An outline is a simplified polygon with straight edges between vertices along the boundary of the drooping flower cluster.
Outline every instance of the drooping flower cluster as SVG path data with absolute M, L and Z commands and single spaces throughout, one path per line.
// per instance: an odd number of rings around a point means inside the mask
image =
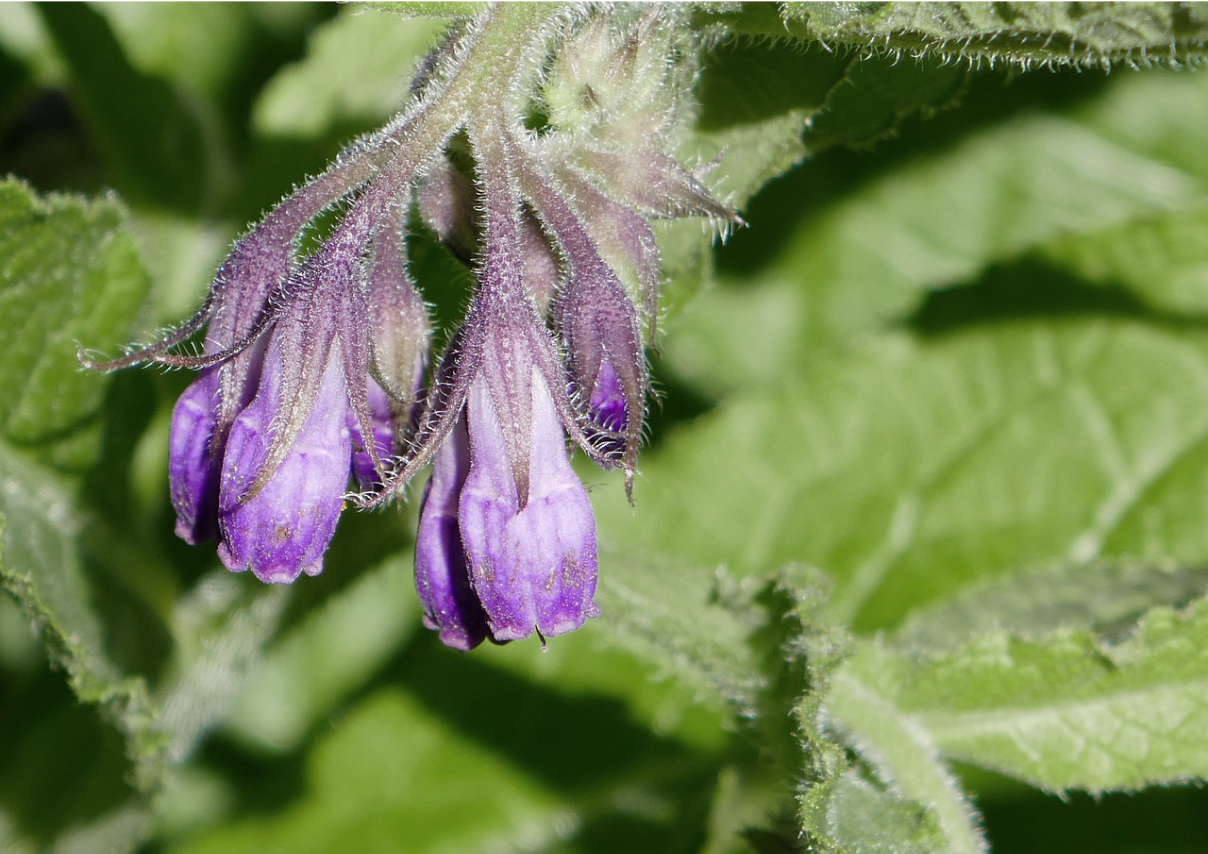
M 567 438 L 603 467 L 623 467 L 632 483 L 648 388 L 644 345 L 657 308 L 658 258 L 651 218 L 696 215 L 733 218 L 686 168 L 659 147 L 671 134 L 688 73 L 676 60 L 675 11 L 628 9 L 609 15 L 519 3 L 493 7 L 457 28 L 419 69 L 411 107 L 383 130 L 350 147 L 328 171 L 287 198 L 233 248 L 200 312 L 174 334 L 99 369 L 151 362 L 199 370 L 173 412 L 170 452 L 171 493 L 180 537 L 191 543 L 215 538 L 224 565 L 274 583 L 318 573 L 346 501 L 370 507 L 391 500 L 430 462 L 433 473 L 421 500 L 415 578 L 428 625 L 452 648 L 571 631 L 599 612 L 594 602 L 598 559 L 594 518 L 586 490 L 570 466 Z M 466 315 L 435 367 L 429 368 L 430 323 L 426 306 L 407 268 L 407 227 L 413 207 L 450 249 L 475 265 L 477 284 Z M 297 257 L 298 236 L 324 211 L 341 201 L 347 205 L 335 228 L 308 258 Z M 179 355 L 174 350 L 205 327 L 202 356 Z

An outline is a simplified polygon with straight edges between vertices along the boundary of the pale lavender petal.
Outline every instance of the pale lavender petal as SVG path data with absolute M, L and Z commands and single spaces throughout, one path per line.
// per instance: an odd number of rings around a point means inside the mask
M 469 652 L 487 636 L 487 618 L 471 586 L 468 566 L 458 526 L 458 510 L 459 496 L 470 466 L 469 440 L 464 418 L 458 422 L 435 455 L 432 474 L 421 504 L 415 564 L 417 590 L 424 609 L 424 623 L 427 628 L 440 631 L 440 641 L 453 648 Z
M 540 377 L 535 377 L 533 385 L 534 410 L 533 419 L 531 481 L 528 504 L 508 525 L 508 548 L 518 565 L 531 571 L 530 583 L 537 616 L 536 627 L 545 637 L 552 637 L 579 628 L 587 619 L 600 613 L 593 600 L 597 582 L 598 564 L 595 519 L 587 491 L 571 467 L 561 423 L 550 394 Z
M 501 424 L 485 378 L 480 375 L 471 385 L 466 405 L 471 454 L 471 465 L 460 495 L 458 516 L 463 545 L 470 568 L 471 581 L 488 617 L 492 636 L 497 640 L 515 639 L 530 636 L 536 623 L 535 607 L 528 589 L 528 578 L 522 575 L 506 553 L 506 527 L 519 511 L 519 498 Z
M 485 380 L 474 381 L 467 404 L 471 449 L 471 466 L 460 496 L 459 521 L 473 585 L 488 617 L 492 636 L 499 641 L 527 638 L 535 629 L 548 637 L 568 632 L 599 612 L 593 600 L 598 566 L 594 519 L 585 489 L 571 470 L 559 417 L 543 378 L 534 370 L 532 385 L 533 420 L 532 425 L 529 494 L 525 508 L 520 508 L 500 422 Z
M 333 538 L 349 476 L 351 442 L 347 422 L 348 408 L 340 361 L 332 358 L 325 370 L 311 410 L 281 464 L 258 492 L 251 492 L 269 455 L 274 426 L 282 409 L 280 377 L 283 369 L 281 349 L 275 341 L 269 352 L 256 397 L 235 420 L 228 439 L 223 463 L 219 513 L 221 537 L 218 554 L 225 565 L 236 572 L 251 568 L 258 578 L 269 583 L 290 583 L 303 572 L 314 576 L 321 571 L 323 555 Z

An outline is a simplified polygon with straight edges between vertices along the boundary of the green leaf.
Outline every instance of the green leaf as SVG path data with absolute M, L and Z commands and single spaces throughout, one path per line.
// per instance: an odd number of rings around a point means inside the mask
M 829 44 L 927 56 L 933 59 L 1012 64 L 1027 68 L 1036 65 L 1108 66 L 1118 64 L 1133 67 L 1159 62 L 1182 63 L 1204 58 L 1208 51 L 1208 15 L 1199 6 L 1163 3 L 1103 4 L 1071 3 L 942 3 L 938 2 L 812 3 L 783 3 L 784 25 L 795 35 Z
M 926 290 L 974 282 L 990 263 L 1005 261 L 1067 235 L 1104 231 L 1144 217 L 1200 206 L 1206 200 L 1204 186 L 1189 176 L 1117 146 L 1064 119 L 1038 114 L 967 136 L 941 157 L 917 159 L 866 185 L 805 221 L 760 279 L 774 286 L 804 290 L 805 305 L 793 346 L 799 354 L 819 344 L 841 341 L 916 309 Z
M 740 207 L 767 182 L 802 161 L 806 152 L 800 136 L 811 118 L 823 106 L 832 87 L 842 79 L 849 60 L 818 49 L 798 50 L 729 42 L 705 54 L 701 77 L 695 88 L 700 110 L 693 132 L 681 147 L 682 154 L 707 162 L 720 157 L 716 190 L 728 203 Z
M 479 2 L 452 0 L 434 0 L 434 2 L 407 2 L 407 0 L 378 0 L 378 2 L 366 2 L 366 6 L 377 11 L 395 14 L 404 18 L 448 18 L 453 19 L 470 17 L 484 10 L 488 5 L 484 2 Z
M 828 721 L 840 730 L 848 743 L 856 745 L 862 759 L 867 762 L 891 793 L 914 803 L 897 804 L 893 811 L 896 825 L 912 824 L 919 828 L 915 844 L 927 850 L 969 854 L 988 851 L 972 808 L 950 771 L 946 768 L 930 735 L 910 722 L 894 704 L 894 698 L 865 683 L 864 655 L 858 654 L 831 676 L 824 702 Z M 866 850 L 877 842 L 877 827 L 858 824 L 844 829 L 860 841 L 855 850 Z M 847 799 L 850 809 L 861 810 L 872 797 L 868 790 L 852 792 L 853 784 L 849 783 L 831 798 Z M 944 845 L 934 838 L 937 828 Z M 900 835 L 899 829 L 890 839 Z
M 164 775 L 164 743 L 156 729 L 157 712 L 143 678 L 126 674 L 108 652 L 104 618 L 93 608 L 95 591 L 82 560 L 80 540 L 87 522 L 73 503 L 66 483 L 58 476 L 0 445 L 0 557 L 0 583 L 15 598 L 34 625 L 51 659 L 66 672 L 71 689 L 82 701 L 99 704 L 126 738 L 128 755 L 134 763 L 139 787 L 151 789 Z
M 190 757 L 212 728 L 230 718 L 242 694 L 262 672 L 261 664 L 264 647 L 277 629 L 293 588 L 258 584 L 219 568 L 202 578 L 192 591 L 178 600 L 171 619 L 175 644 L 169 672 L 157 687 L 156 701 L 161 711 L 158 727 L 168 741 L 167 750 L 169 760 L 177 766 Z
M 123 340 L 148 289 L 148 280 L 139 263 L 123 208 L 112 199 L 89 204 L 67 196 L 36 197 L 23 183 L 11 179 L 0 183 L 0 317 L 21 318 L 21 322 L 0 324 L 0 397 L 6 401 L 0 432 L 11 441 L 23 444 L 42 444 L 62 438 L 86 425 L 99 407 L 105 384 L 98 376 L 81 371 L 76 355 L 77 342 L 103 350 L 115 349 Z
M 1208 316 L 1208 208 L 1156 216 L 1099 232 L 1072 236 L 1045 247 L 1041 254 L 1045 261 L 1105 288 L 1126 289 L 1137 294 L 1157 313 Z
M 178 84 L 194 93 L 215 96 L 232 83 L 232 76 L 237 73 L 255 34 L 252 28 L 253 13 L 241 4 L 103 4 L 96 5 L 96 11 L 105 18 L 133 66 L 144 74 L 158 76 Z
M 726 701 L 744 715 L 754 715 L 758 695 L 766 683 L 748 644 L 748 636 L 761 619 L 755 612 L 744 614 L 741 608 L 730 607 L 718 598 L 718 584 L 724 588 L 730 584 L 722 570 L 712 572 L 691 566 L 621 554 L 605 554 L 598 596 L 603 613 L 602 628 L 607 631 L 612 642 L 655 665 L 665 675 L 674 677 L 694 691 Z
M 872 341 L 845 357 L 818 360 L 779 389 L 737 397 L 647 458 L 637 496 L 642 511 L 635 517 L 613 512 L 620 499 L 596 502 L 603 528 L 611 536 L 701 562 L 720 559 L 744 574 L 791 560 L 805 560 L 836 580 L 833 608 L 839 619 L 867 628 L 893 625 L 915 608 L 972 582 L 1058 562 L 1131 560 L 1202 562 L 1208 546 L 1202 521 L 1205 433 L 1208 429 L 1208 350 L 1200 335 L 1101 318 L 1062 321 L 1018 321 L 915 341 L 903 337 Z M 1048 283 L 1046 294 L 1059 293 L 1060 283 Z
M 647 850 L 669 850 L 687 829 L 683 803 L 700 803 L 710 785 L 707 763 L 691 752 L 642 732 L 617 716 L 616 704 L 598 699 L 566 699 L 442 650 L 432 650 L 407 673 L 410 695 L 397 688 L 379 688 L 368 695 L 319 741 L 308 763 L 304 793 L 283 809 L 233 822 L 176 849 L 191 854 L 217 850 L 232 854 L 282 846 L 298 852 L 395 851 L 401 838 L 411 852 L 491 849 L 564 850 L 576 840 L 586 848 L 620 838 Z M 592 725 L 595 736 L 591 743 L 578 737 L 582 725 Z
M 839 143 L 855 147 L 865 147 L 895 132 L 903 120 L 917 113 L 925 117 L 954 102 L 960 93 L 968 75 L 966 71 L 953 65 L 939 65 L 915 59 L 897 61 L 875 55 L 856 59 L 849 65 L 843 78 L 832 87 L 822 108 L 806 129 L 804 143 L 812 155 Z
M 21 320 L 0 325 L 0 394 L 9 404 L 0 434 L 0 581 L 35 625 L 52 661 L 65 670 L 72 689 L 82 701 L 99 704 L 125 737 L 139 786 L 153 787 L 163 774 L 163 744 L 155 728 L 156 711 L 143 678 L 127 674 L 111 652 L 112 632 L 97 605 L 98 591 L 84 542 L 95 534 L 93 516 L 77 500 L 78 484 L 47 467 L 46 459 L 65 449 L 72 456 L 61 459 L 79 467 L 93 462 L 96 443 L 77 441 L 88 434 L 107 382 L 100 375 L 83 373 L 76 359 L 76 341 L 112 348 L 124 337 L 148 284 L 136 256 L 123 209 L 113 200 L 90 203 L 67 197 L 39 198 L 15 180 L 0 183 L 0 316 Z
M 279 72 L 262 91 L 254 107 L 253 124 L 258 133 L 271 136 L 314 137 L 336 130 L 361 132 L 377 125 L 403 108 L 408 100 L 411 73 L 447 26 L 439 20 L 396 21 L 373 13 L 346 13 L 314 29 L 305 58 Z
M 1099 96 L 1074 106 L 1069 112 L 1069 116 L 1111 142 L 1195 177 L 1201 181 L 1208 181 L 1208 160 L 1200 143 L 1208 127 L 1208 75 L 1172 70 L 1156 70 L 1143 73 L 1113 75 L 1109 86 Z
M 1098 792 L 1199 779 L 1208 775 L 1208 754 L 1202 734 L 1208 723 L 1208 606 L 1203 599 L 1184 612 L 1161 607 L 1148 612 L 1128 639 L 1113 644 L 1086 630 L 1066 630 L 1039 641 L 1022 640 L 1002 632 L 986 632 L 955 651 L 930 655 L 904 654 L 875 644 L 851 668 L 902 715 L 902 721 L 926 732 L 945 754 L 1006 773 L 1053 791 L 1077 788 Z
M 894 635 L 898 644 L 932 650 L 959 646 L 981 631 L 1003 630 L 1023 639 L 1039 639 L 1063 629 L 1088 628 L 1101 635 L 1115 638 L 1132 629 L 1140 615 L 1157 606 L 1183 607 L 1208 593 L 1208 573 L 1198 567 L 1161 567 L 1133 564 L 1063 564 L 974 584 L 951 597 L 913 612 Z
M 248 676 L 226 729 L 241 738 L 283 752 L 297 747 L 313 726 L 383 667 L 386 662 L 420 625 L 415 595 L 408 595 L 413 584 L 411 563 L 397 559 L 363 575 L 273 643 Z
M 935 811 L 922 803 L 905 797 L 869 778 L 856 768 L 845 773 L 828 793 L 825 812 L 814 832 L 822 834 L 843 851 L 856 854 L 891 851 L 903 854 L 937 854 L 962 850 L 960 844 L 952 845 L 946 840 Z
M 716 197 L 738 210 L 765 184 L 800 163 L 807 153 L 801 134 L 824 103 L 832 86 L 842 78 L 848 60 L 820 50 L 773 49 L 748 44 L 726 43 L 704 54 L 700 79 L 694 90 L 700 112 L 678 147 L 684 162 L 716 163 L 705 178 Z M 675 318 L 691 298 L 711 282 L 713 227 L 691 220 L 659 223 L 658 231 L 664 284 L 659 302 L 666 318 Z

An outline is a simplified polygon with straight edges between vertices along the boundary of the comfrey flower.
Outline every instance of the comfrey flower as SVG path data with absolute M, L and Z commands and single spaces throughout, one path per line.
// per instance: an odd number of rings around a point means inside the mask
M 688 70 L 676 61 L 676 10 L 629 8 L 607 14 L 531 4 L 495 5 L 458 27 L 419 68 L 411 107 L 382 130 L 352 145 L 325 174 L 294 192 L 236 244 L 195 318 L 159 342 L 96 369 L 155 363 L 200 371 L 174 408 L 168 459 L 178 534 L 191 544 L 214 538 L 224 565 L 276 583 L 319 572 L 344 505 L 376 506 L 396 498 L 429 462 L 433 472 L 421 499 L 415 578 L 427 624 L 452 648 L 566 633 L 600 612 L 594 601 L 598 568 L 595 522 L 587 492 L 571 467 L 568 440 L 604 468 L 622 467 L 632 487 L 649 386 L 644 352 L 657 309 L 658 255 L 650 218 L 697 215 L 738 220 L 709 196 L 699 179 L 657 146 L 673 129 Z M 468 310 L 435 368 L 429 368 L 430 316 L 406 263 L 408 213 L 415 207 L 437 236 L 475 268 L 477 284 Z M 336 227 L 310 257 L 298 258 L 298 237 L 318 215 L 339 202 L 346 205 Z M 204 327 L 207 333 L 200 356 L 174 352 Z M 525 125 L 537 100 L 549 121 L 537 131 Z

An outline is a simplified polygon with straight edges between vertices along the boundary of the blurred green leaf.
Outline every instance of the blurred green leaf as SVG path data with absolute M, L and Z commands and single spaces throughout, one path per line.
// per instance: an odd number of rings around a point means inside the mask
M 407 0 L 378 0 L 374 2 L 367 2 L 367 6 L 377 11 L 392 13 L 404 18 L 466 18 L 478 13 L 487 5 L 482 2 L 459 2 L 459 0 L 434 0 L 434 2 L 407 2 Z
M 36 626 L 52 660 L 66 671 L 73 690 L 84 701 L 101 704 L 125 735 L 140 785 L 152 786 L 162 774 L 162 745 L 154 730 L 155 712 L 143 678 L 127 675 L 111 656 L 104 616 L 96 608 L 96 593 L 83 562 L 82 539 L 92 517 L 78 505 L 72 481 L 50 470 L 39 456 L 88 427 L 98 408 L 105 383 L 101 377 L 82 372 L 75 355 L 76 340 L 111 347 L 124 336 L 148 285 L 130 239 L 123 209 L 113 200 L 90 203 L 67 197 L 39 198 L 18 181 L 0 182 L 0 303 L 6 323 L 0 324 L 0 395 L 12 403 L 0 437 L 0 579 Z M 96 447 L 68 443 L 79 466 L 90 462 Z
M 194 94 L 214 95 L 231 83 L 231 75 L 239 71 L 240 60 L 249 47 L 254 34 L 250 25 L 254 14 L 246 5 L 233 3 L 201 3 L 197 4 L 145 3 L 141 4 L 97 3 L 94 8 L 108 23 L 132 65 L 144 74 L 158 76 L 177 83 Z
M 351 11 L 319 26 L 312 33 L 306 58 L 280 71 L 259 95 L 253 114 L 254 129 L 263 135 L 314 137 L 333 129 L 362 131 L 379 124 L 405 106 L 414 69 L 447 26 L 439 20 L 397 21 L 374 12 Z
M 0 45 L 3 49 L 21 62 L 36 81 L 44 85 L 61 83 L 65 73 L 64 66 L 42 24 L 33 2 L 13 2 L 0 5 Z
M 781 4 L 785 25 L 795 36 L 836 44 L 926 56 L 944 61 L 965 60 L 971 62 L 1010 63 L 1022 66 L 1100 65 L 1119 64 L 1133 67 L 1162 61 L 1180 63 L 1202 59 L 1208 51 L 1208 15 L 1199 6 L 1164 3 L 954 3 L 936 2 L 808 3 L 790 2 Z
M 783 343 L 794 363 L 815 346 L 837 343 L 877 327 L 916 308 L 928 290 L 973 283 L 989 264 L 1005 261 L 1067 235 L 1098 233 L 1174 210 L 1196 209 L 1208 200 L 1203 184 L 1187 175 L 1115 145 L 1071 122 L 1053 116 L 1033 115 L 968 135 L 949 150 L 914 159 L 804 220 L 791 239 L 751 284 L 762 283 L 789 294 L 779 298 L 793 306 L 796 326 L 777 325 L 793 338 Z M 695 362 L 694 375 L 730 356 L 722 346 L 705 363 Z M 753 341 L 759 349 L 777 342 L 763 335 Z
M 1114 565 L 1063 564 L 974 584 L 951 597 L 914 611 L 895 634 L 897 644 L 931 650 L 961 646 L 978 633 L 1002 629 L 1022 639 L 1040 639 L 1060 630 L 1088 628 L 1105 637 L 1117 639 L 1130 630 L 1145 612 L 1157 606 L 1183 607 L 1208 593 L 1208 571 L 1201 567 L 1162 567 L 1136 564 Z
M 202 126 L 196 114 L 176 97 L 168 85 L 133 68 L 105 19 L 85 4 L 45 4 L 37 7 L 44 24 L 69 69 L 69 86 L 103 156 L 112 181 L 129 202 L 159 205 L 187 210 L 193 210 L 213 188 L 205 183 L 208 171 Z
M 20 737 L 5 739 L 0 774 L 0 849 L 17 854 L 52 850 L 85 854 L 100 850 L 117 854 L 134 851 L 149 830 L 152 812 L 124 781 L 130 769 L 120 736 L 90 708 L 82 706 L 59 684 L 57 692 L 37 691 L 34 696 L 2 705 L 5 730 Z M 43 682 L 59 678 L 48 673 Z M 64 786 L 65 773 L 70 778 L 70 786 Z
M 779 389 L 736 397 L 647 460 L 638 496 L 643 511 L 635 518 L 618 518 L 612 501 L 599 501 L 598 510 L 609 533 L 699 561 L 722 560 L 744 572 L 757 572 L 789 560 L 806 560 L 835 578 L 834 608 L 839 620 L 867 628 L 892 625 L 918 606 L 974 581 L 1060 561 L 1090 562 L 1107 560 L 1198 561 L 1205 554 L 1203 433 L 1208 429 L 1208 350 L 1201 335 L 1090 316 L 1072 320 L 1018 320 L 915 341 L 904 338 L 870 341 L 847 357 L 818 360 Z
M 378 671 L 420 625 L 416 597 L 407 595 L 413 583 L 411 563 L 398 558 L 362 576 L 274 642 L 249 676 L 226 728 L 241 738 L 280 751 L 296 748 L 310 729 Z
M 299 800 L 273 815 L 236 822 L 174 850 L 196 854 L 209 851 L 238 852 L 283 846 L 298 852 L 341 851 L 394 851 L 403 839 L 409 851 L 515 849 L 609 851 L 621 840 L 666 851 L 689 851 L 691 837 L 683 834 L 682 798 L 701 799 L 710 786 L 701 758 L 655 741 L 606 714 L 608 708 L 589 701 L 569 701 L 506 679 L 462 659 L 468 672 L 457 666 L 443 689 L 432 672 L 411 672 L 415 685 L 424 691 L 421 701 L 391 687 L 373 691 L 317 746 L 308 765 L 306 791 Z M 589 722 L 597 727 L 594 745 L 575 736 Z M 477 688 L 463 680 L 476 673 Z M 479 720 L 486 729 L 476 737 Z
M 80 539 L 87 520 L 76 510 L 63 479 L 0 445 L 0 581 L 6 590 L 14 596 L 36 628 L 53 661 L 64 669 L 72 689 L 81 700 L 101 705 L 127 739 L 127 750 L 136 767 L 139 786 L 151 788 L 164 774 L 163 742 L 155 728 L 156 711 L 143 678 L 125 674 L 108 651 L 104 616 L 94 609 L 94 590 L 81 559 Z

